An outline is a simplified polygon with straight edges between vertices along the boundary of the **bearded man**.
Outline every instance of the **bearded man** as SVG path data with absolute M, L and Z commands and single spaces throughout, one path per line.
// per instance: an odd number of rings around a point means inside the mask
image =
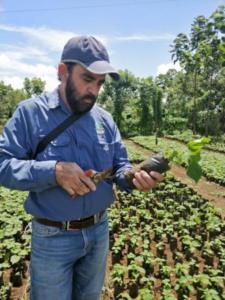
M 0 138 L 0 184 L 12 189 L 27 190 L 29 194 L 24 205 L 26 211 L 33 216 L 30 273 L 31 277 L 30 300 L 99 300 L 104 280 L 109 241 L 107 209 L 115 199 L 112 186 L 112 182 L 104 181 L 96 185 L 84 171 L 91 169 L 98 172 L 109 168 L 113 169 L 116 184 L 123 190 L 130 191 L 124 177 L 124 171 L 131 167 L 124 144 L 121 140 L 120 133 L 110 114 L 104 110 L 95 103 L 106 76 L 110 76 L 115 80 L 119 80 L 119 73 L 111 66 L 107 51 L 103 44 L 92 36 L 78 36 L 69 40 L 64 47 L 58 69 L 59 86 L 52 92 L 43 94 L 21 102 L 16 109 L 12 117 L 7 123 Z M 136 172 L 133 184 L 139 191 L 147 191 L 156 186 L 157 182 L 162 180 L 163 176 L 155 171 L 149 174 L 144 171 Z M 72 115 L 79 115 L 78 119 L 47 143 L 41 150 L 37 152 L 37 145 L 55 128 Z

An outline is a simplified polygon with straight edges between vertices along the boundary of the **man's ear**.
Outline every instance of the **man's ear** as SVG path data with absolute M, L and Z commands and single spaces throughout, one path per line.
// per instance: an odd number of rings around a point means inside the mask
M 63 81 L 67 79 L 68 75 L 68 71 L 66 65 L 64 63 L 60 63 L 58 66 L 58 79 L 61 81 Z

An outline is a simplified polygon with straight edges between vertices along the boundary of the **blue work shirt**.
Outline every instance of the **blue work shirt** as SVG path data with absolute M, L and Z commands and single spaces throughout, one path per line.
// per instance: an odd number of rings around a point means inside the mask
M 124 144 L 122 143 L 119 131 L 110 114 L 96 105 L 51 142 L 47 146 L 42 152 L 38 154 L 35 160 L 29 159 L 29 152 L 34 153 L 39 141 L 62 122 L 71 114 L 63 101 L 59 96 L 58 89 L 50 93 L 45 93 L 38 97 L 33 98 L 20 102 L 12 117 L 7 123 L 0 138 L 0 184 L 11 189 L 26 190 L 30 191 L 24 205 L 26 211 L 34 216 L 48 219 L 61 221 L 72 220 L 87 217 L 107 208 L 114 200 L 115 196 L 112 187 L 112 183 L 104 181 L 98 184 L 96 191 L 92 191 L 87 194 L 73 198 L 56 183 L 55 172 L 55 166 L 57 161 L 63 161 L 74 162 L 80 166 L 83 170 L 92 169 L 98 171 L 102 171 L 112 166 L 116 175 L 116 182 L 123 190 L 129 190 L 123 175 L 124 170 L 131 167 Z

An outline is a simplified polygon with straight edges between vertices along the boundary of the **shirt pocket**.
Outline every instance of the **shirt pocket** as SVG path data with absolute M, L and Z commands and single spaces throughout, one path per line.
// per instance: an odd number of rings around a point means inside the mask
M 94 144 L 95 154 L 94 152 L 96 165 L 96 170 L 101 171 L 105 169 L 109 168 L 113 166 L 114 150 L 114 143 L 98 142 Z
M 42 153 L 40 158 L 47 159 L 51 159 L 58 160 L 62 159 L 63 160 L 67 160 L 71 155 L 71 139 L 68 135 L 64 134 L 61 134 L 49 143 L 45 150 Z

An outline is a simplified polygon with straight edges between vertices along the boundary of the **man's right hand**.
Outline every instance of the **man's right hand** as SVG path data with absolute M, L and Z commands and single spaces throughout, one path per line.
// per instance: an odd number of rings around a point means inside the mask
M 83 195 L 91 191 L 95 191 L 96 190 L 96 186 L 93 182 L 77 164 L 72 162 L 58 162 L 56 163 L 55 172 L 56 180 L 57 184 L 63 188 L 64 190 L 68 192 L 71 197 L 74 197 Z

